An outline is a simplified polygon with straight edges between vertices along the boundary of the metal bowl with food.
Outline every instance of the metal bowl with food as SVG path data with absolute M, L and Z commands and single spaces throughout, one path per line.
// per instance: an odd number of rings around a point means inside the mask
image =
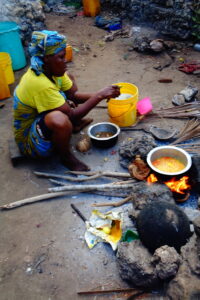
M 160 174 L 165 175 L 171 176 L 180 175 L 188 171 L 190 168 L 192 164 L 192 160 L 190 155 L 184 150 L 178 147 L 172 146 L 161 146 L 153 149 L 148 153 L 147 158 L 147 162 L 151 169 Z
M 106 148 L 114 146 L 116 143 L 117 142 L 120 131 L 120 128 L 116 124 L 108 122 L 100 122 L 102 123 L 97 123 L 93 125 L 91 125 L 88 129 L 88 135 L 95 146 L 102 148 Z

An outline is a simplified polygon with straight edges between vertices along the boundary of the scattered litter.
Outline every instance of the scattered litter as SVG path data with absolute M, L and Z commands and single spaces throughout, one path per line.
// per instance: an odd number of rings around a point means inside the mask
M 120 240 L 122 236 L 122 219 L 121 212 L 113 212 L 111 211 L 104 214 L 100 212 L 97 210 L 93 210 L 90 218 L 89 221 L 85 221 L 87 229 L 85 233 L 85 239 L 87 244 L 90 249 L 94 247 L 98 242 L 105 242 L 109 243 L 114 251 L 117 249 L 118 243 Z
M 32 268 L 30 267 L 29 266 L 26 270 L 27 275 L 28 274 L 32 274 Z
M 185 60 L 185 59 L 181 57 L 180 56 L 179 61 L 183 63 Z
M 121 29 L 122 28 L 122 24 L 121 19 L 117 17 L 110 19 L 104 18 L 100 16 L 96 16 L 95 21 L 95 25 L 98 27 L 108 30 L 112 31 Z
M 124 234 L 122 238 L 122 241 L 125 242 L 130 242 L 134 240 L 138 240 L 139 238 L 138 234 L 136 232 L 129 229 L 124 233 Z
M 178 68 L 178 70 L 189 74 L 194 73 L 196 71 L 200 70 L 200 63 L 194 62 L 190 63 L 185 63 L 181 64 Z
M 158 80 L 158 82 L 163 83 L 172 83 L 172 79 L 166 78 L 162 78 Z
M 116 38 L 130 38 L 132 35 L 132 31 L 130 27 L 128 26 L 125 28 L 114 31 L 109 32 L 104 38 L 104 40 L 105 42 L 112 41 Z
M 197 42 L 194 46 L 194 50 L 199 51 L 200 51 L 200 44 L 198 43 Z

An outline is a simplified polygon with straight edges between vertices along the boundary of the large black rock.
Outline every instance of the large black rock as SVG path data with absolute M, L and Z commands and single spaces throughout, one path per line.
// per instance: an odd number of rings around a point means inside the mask
M 174 204 L 161 201 L 157 201 L 159 202 L 147 204 L 141 211 L 138 216 L 136 220 L 136 227 L 138 231 L 141 240 L 143 244 L 147 247 L 149 251 L 153 253 L 156 249 L 162 246 L 167 245 L 175 248 L 179 253 L 181 246 L 185 245 L 191 235 L 189 219 L 186 215 L 178 206 Z

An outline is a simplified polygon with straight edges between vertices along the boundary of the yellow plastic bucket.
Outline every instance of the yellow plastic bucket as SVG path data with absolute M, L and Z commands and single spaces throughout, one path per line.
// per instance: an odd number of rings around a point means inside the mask
M 5 77 L 5 73 L 0 69 L 0 100 L 6 99 L 6 98 L 10 97 L 10 91 L 8 85 L 8 84 Z
M 122 99 L 118 100 L 118 99 L 111 98 L 108 103 L 108 112 L 110 119 L 110 121 L 116 124 L 121 127 L 131 126 L 132 125 L 136 122 L 137 112 L 136 106 L 138 101 L 138 88 L 134 84 L 128 83 L 120 82 L 116 84 L 114 84 L 120 86 L 120 93 L 122 94 L 126 94 L 130 95 L 130 97 L 126 99 Z
M 11 84 L 14 83 L 15 80 L 13 71 L 12 67 L 12 63 L 11 58 L 9 54 L 5 52 L 0 52 L 0 69 L 4 72 L 7 83 L 7 84 Z

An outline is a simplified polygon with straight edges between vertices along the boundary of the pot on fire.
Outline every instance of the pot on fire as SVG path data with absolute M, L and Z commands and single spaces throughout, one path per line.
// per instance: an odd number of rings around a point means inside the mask
M 188 171 L 190 168 L 192 164 L 192 160 L 190 155 L 184 150 L 178 147 L 172 146 L 161 146 L 153 149 L 148 153 L 147 158 L 147 162 L 151 169 L 155 172 L 163 175 L 172 176 L 180 175 Z

